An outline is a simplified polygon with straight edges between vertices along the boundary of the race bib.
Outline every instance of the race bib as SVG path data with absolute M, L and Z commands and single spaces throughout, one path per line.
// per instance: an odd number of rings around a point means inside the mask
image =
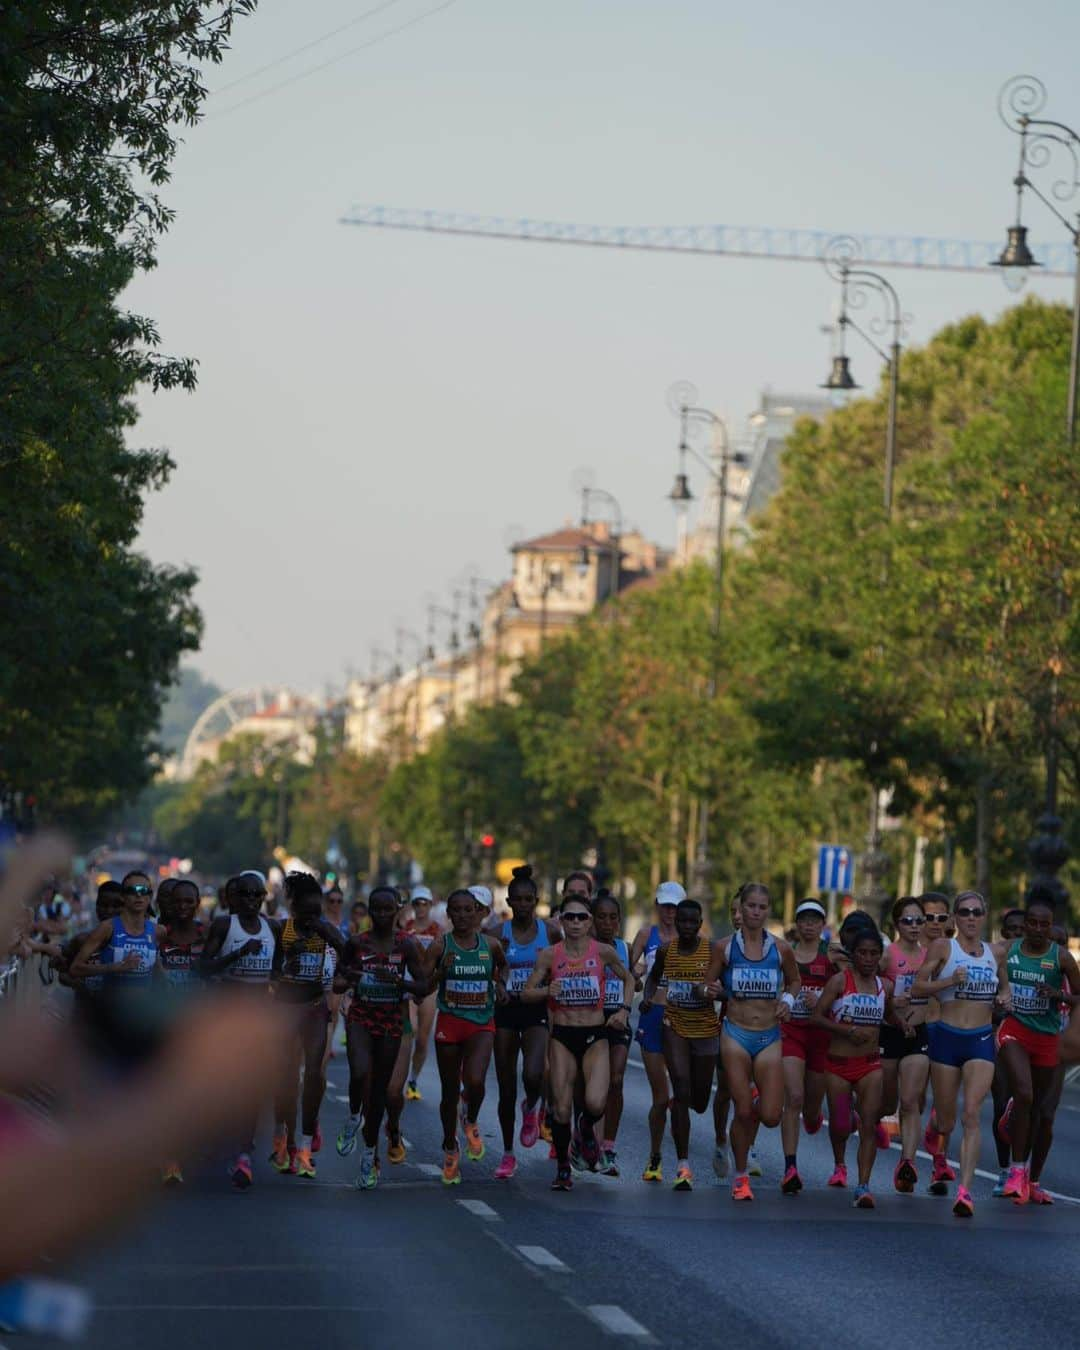
M 732 968 L 732 992 L 735 997 L 745 999 L 777 999 L 779 992 L 780 972 L 774 969 L 760 970 L 745 965 L 737 965 Z
M 608 975 L 605 979 L 604 990 L 604 1003 L 606 1008 L 620 1007 L 623 1001 L 624 989 L 623 981 L 617 977 Z
M 506 983 L 507 993 L 519 993 L 523 991 L 532 972 L 532 966 L 511 966 Z
M 594 975 L 582 974 L 561 977 L 558 1001 L 561 1005 L 569 1007 L 589 1005 L 596 1006 L 600 1000 L 600 988 L 598 978 Z
M 397 985 L 389 981 L 384 973 L 377 970 L 363 970 L 360 975 L 356 987 L 356 997 L 366 1004 L 395 1004 L 400 1001 L 400 990 Z
M 486 980 L 474 980 L 458 978 L 450 978 L 445 981 L 444 996 L 446 1004 L 461 1008 L 476 1009 L 485 1007 L 488 1001 L 490 983 Z
M 306 981 L 321 980 L 323 971 L 323 954 L 305 951 L 300 953 L 290 964 L 295 973 L 294 978 Z
M 695 982 L 687 980 L 674 980 L 667 983 L 667 994 L 666 998 L 668 1006 L 683 1009 L 700 1009 L 706 1006 L 706 1002 L 695 994 Z
M 997 993 L 998 981 L 996 969 L 985 965 L 969 965 L 965 983 L 956 990 L 956 998 L 971 1001 L 992 1001 Z
M 1013 1012 L 1036 1016 L 1048 1013 L 1049 1008 L 1049 998 L 1039 993 L 1036 986 L 1023 983 L 1010 983 Z

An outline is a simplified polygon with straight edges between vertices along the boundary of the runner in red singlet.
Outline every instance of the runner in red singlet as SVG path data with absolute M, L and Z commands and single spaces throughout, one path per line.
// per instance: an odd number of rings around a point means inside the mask
M 795 909 L 797 939 L 792 948 L 801 979 L 801 989 L 794 1002 L 790 1019 L 781 1026 L 785 1103 L 781 1127 L 785 1166 L 781 1189 L 784 1194 L 796 1194 L 803 1186 L 797 1165 L 797 1149 L 801 1119 L 809 1135 L 821 1129 L 829 1032 L 810 1023 L 810 1016 L 826 983 L 836 972 L 822 936 L 827 915 L 825 909 L 814 899 L 805 899 Z

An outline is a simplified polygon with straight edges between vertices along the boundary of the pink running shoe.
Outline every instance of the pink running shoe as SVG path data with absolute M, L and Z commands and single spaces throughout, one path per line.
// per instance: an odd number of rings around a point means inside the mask
M 847 1182 L 848 1172 L 845 1164 L 842 1163 L 837 1165 L 828 1180 L 827 1185 L 831 1187 L 843 1188 L 847 1186 Z
M 1016 1204 L 1026 1204 L 1029 1197 L 1029 1184 L 1027 1174 L 1023 1166 L 1014 1164 L 1010 1169 L 1004 1186 L 1003 1195 L 1008 1198 L 1012 1198 Z
M 1029 1180 L 1028 1187 L 1028 1197 L 1030 1203 L 1040 1205 L 1053 1205 L 1054 1201 L 1051 1195 L 1041 1187 L 1039 1183 L 1034 1181 Z
M 321 1151 L 323 1142 L 323 1138 L 320 1124 L 316 1121 L 316 1126 L 312 1138 L 311 1152 L 314 1154 Z
M 494 1171 L 494 1178 L 500 1180 L 509 1180 L 515 1175 L 517 1164 L 515 1155 L 511 1152 L 505 1152 L 501 1160 Z
M 522 1122 L 519 1137 L 519 1141 L 523 1148 L 531 1149 L 538 1141 L 540 1133 L 539 1113 L 537 1109 L 528 1110 L 524 1101 L 522 1107 Z
M 969 1191 L 964 1186 L 958 1186 L 952 1213 L 958 1217 L 974 1217 L 974 1203 Z

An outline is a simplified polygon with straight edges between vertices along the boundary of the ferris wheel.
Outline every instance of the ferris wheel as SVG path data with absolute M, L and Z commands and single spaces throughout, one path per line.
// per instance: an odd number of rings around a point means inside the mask
M 200 714 L 188 736 L 181 755 L 178 776 L 184 779 L 191 777 L 202 760 L 207 757 L 206 750 L 227 736 L 233 728 L 250 719 L 270 712 L 275 709 L 295 710 L 307 702 L 290 689 L 280 685 L 267 685 L 228 691 L 217 698 Z

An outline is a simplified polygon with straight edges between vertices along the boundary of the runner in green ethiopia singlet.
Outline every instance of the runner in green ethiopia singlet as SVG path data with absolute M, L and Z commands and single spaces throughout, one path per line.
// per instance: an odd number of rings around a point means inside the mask
M 491 950 L 484 936 L 478 934 L 476 947 L 472 949 L 463 948 L 455 940 L 451 932 L 444 936 L 444 956 L 441 968 L 437 1001 L 438 1008 L 459 1018 L 484 1025 L 493 1018 L 494 1002 L 493 960 Z
M 1052 942 L 1046 952 L 1039 956 L 1026 955 L 1022 950 L 1023 939 L 1017 939 L 1009 947 L 1006 963 L 1012 1001 L 1012 1016 L 1031 1030 L 1056 1036 L 1061 1029 L 1058 999 L 1049 997 L 1039 991 L 1039 986 L 1046 985 L 1057 993 L 1061 991 L 1063 983 L 1058 944 Z

